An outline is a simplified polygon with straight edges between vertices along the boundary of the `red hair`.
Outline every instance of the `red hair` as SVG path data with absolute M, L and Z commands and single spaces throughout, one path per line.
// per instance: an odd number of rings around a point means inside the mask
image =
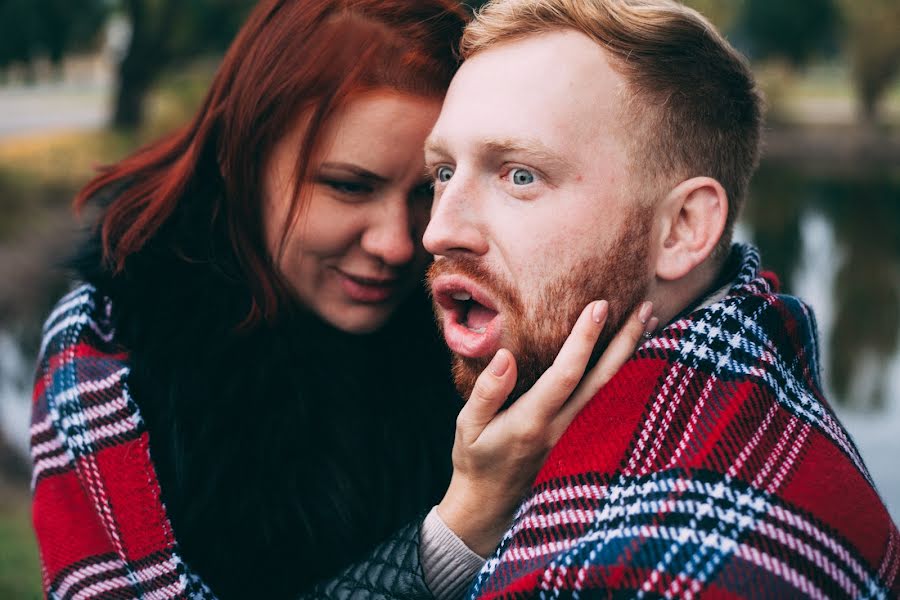
M 262 222 L 262 178 L 265 162 L 277 141 L 294 126 L 301 113 L 309 118 L 296 165 L 297 192 L 284 233 L 299 211 L 300 183 L 307 179 L 308 166 L 324 122 L 353 92 L 384 86 L 419 95 L 442 97 L 459 63 L 455 50 L 466 20 L 466 12 L 452 0 L 263 0 L 256 6 L 229 49 L 196 116 L 188 125 L 166 138 L 145 147 L 116 164 L 105 168 L 79 192 L 74 202 L 77 211 L 94 198 L 113 196 L 100 221 L 105 265 L 116 274 L 126 269 L 127 259 L 142 249 L 172 217 L 180 203 L 193 201 L 193 190 L 201 189 L 210 196 L 209 219 L 224 218 L 227 237 L 248 284 L 253 302 L 245 326 L 274 317 L 287 294 L 266 248 Z

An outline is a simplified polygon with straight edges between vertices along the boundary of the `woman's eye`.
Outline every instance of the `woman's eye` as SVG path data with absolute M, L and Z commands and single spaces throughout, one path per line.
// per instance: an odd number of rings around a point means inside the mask
M 350 195 L 360 195 L 370 193 L 373 188 L 369 185 L 361 183 L 349 181 L 331 180 L 325 180 L 323 183 L 339 193 Z
M 528 185 L 535 182 L 535 175 L 529 170 L 521 168 L 515 168 L 510 171 L 510 179 L 514 185 Z
M 445 166 L 441 166 L 436 169 L 435 174 L 435 179 L 437 182 L 444 183 L 448 181 L 452 178 L 454 172 L 452 168 Z

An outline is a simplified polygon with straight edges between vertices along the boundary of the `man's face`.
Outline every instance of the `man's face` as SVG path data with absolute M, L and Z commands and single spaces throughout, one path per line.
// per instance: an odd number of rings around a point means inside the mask
M 602 348 L 635 304 L 643 300 L 653 274 L 650 264 L 651 207 L 631 192 L 640 173 L 631 173 L 620 123 L 624 80 L 611 69 L 599 45 L 576 32 L 554 32 L 492 47 L 467 60 L 453 80 L 439 118 L 426 145 L 426 160 L 437 184 L 431 221 L 424 235 L 425 248 L 437 257 L 428 276 L 445 339 L 455 356 L 454 369 L 459 391 L 468 398 L 476 378 L 499 348 L 507 347 L 516 357 L 520 375 L 512 400 L 528 389 L 554 359 L 581 310 L 592 300 L 610 300 L 610 318 Z

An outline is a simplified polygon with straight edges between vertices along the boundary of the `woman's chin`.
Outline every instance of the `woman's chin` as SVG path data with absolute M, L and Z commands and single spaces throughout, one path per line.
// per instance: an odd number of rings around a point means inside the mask
M 396 305 L 392 303 L 381 305 L 361 305 L 343 307 L 331 306 L 322 311 L 315 311 L 321 319 L 342 332 L 354 335 L 362 335 L 374 333 L 384 327 L 396 309 Z

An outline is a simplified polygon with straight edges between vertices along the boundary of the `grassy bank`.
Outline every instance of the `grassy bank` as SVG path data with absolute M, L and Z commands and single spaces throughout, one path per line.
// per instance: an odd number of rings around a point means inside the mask
M 42 597 L 40 568 L 37 546 L 32 532 L 27 493 L 18 488 L 8 488 L 0 491 L 0 598 L 13 599 L 37 599 Z

